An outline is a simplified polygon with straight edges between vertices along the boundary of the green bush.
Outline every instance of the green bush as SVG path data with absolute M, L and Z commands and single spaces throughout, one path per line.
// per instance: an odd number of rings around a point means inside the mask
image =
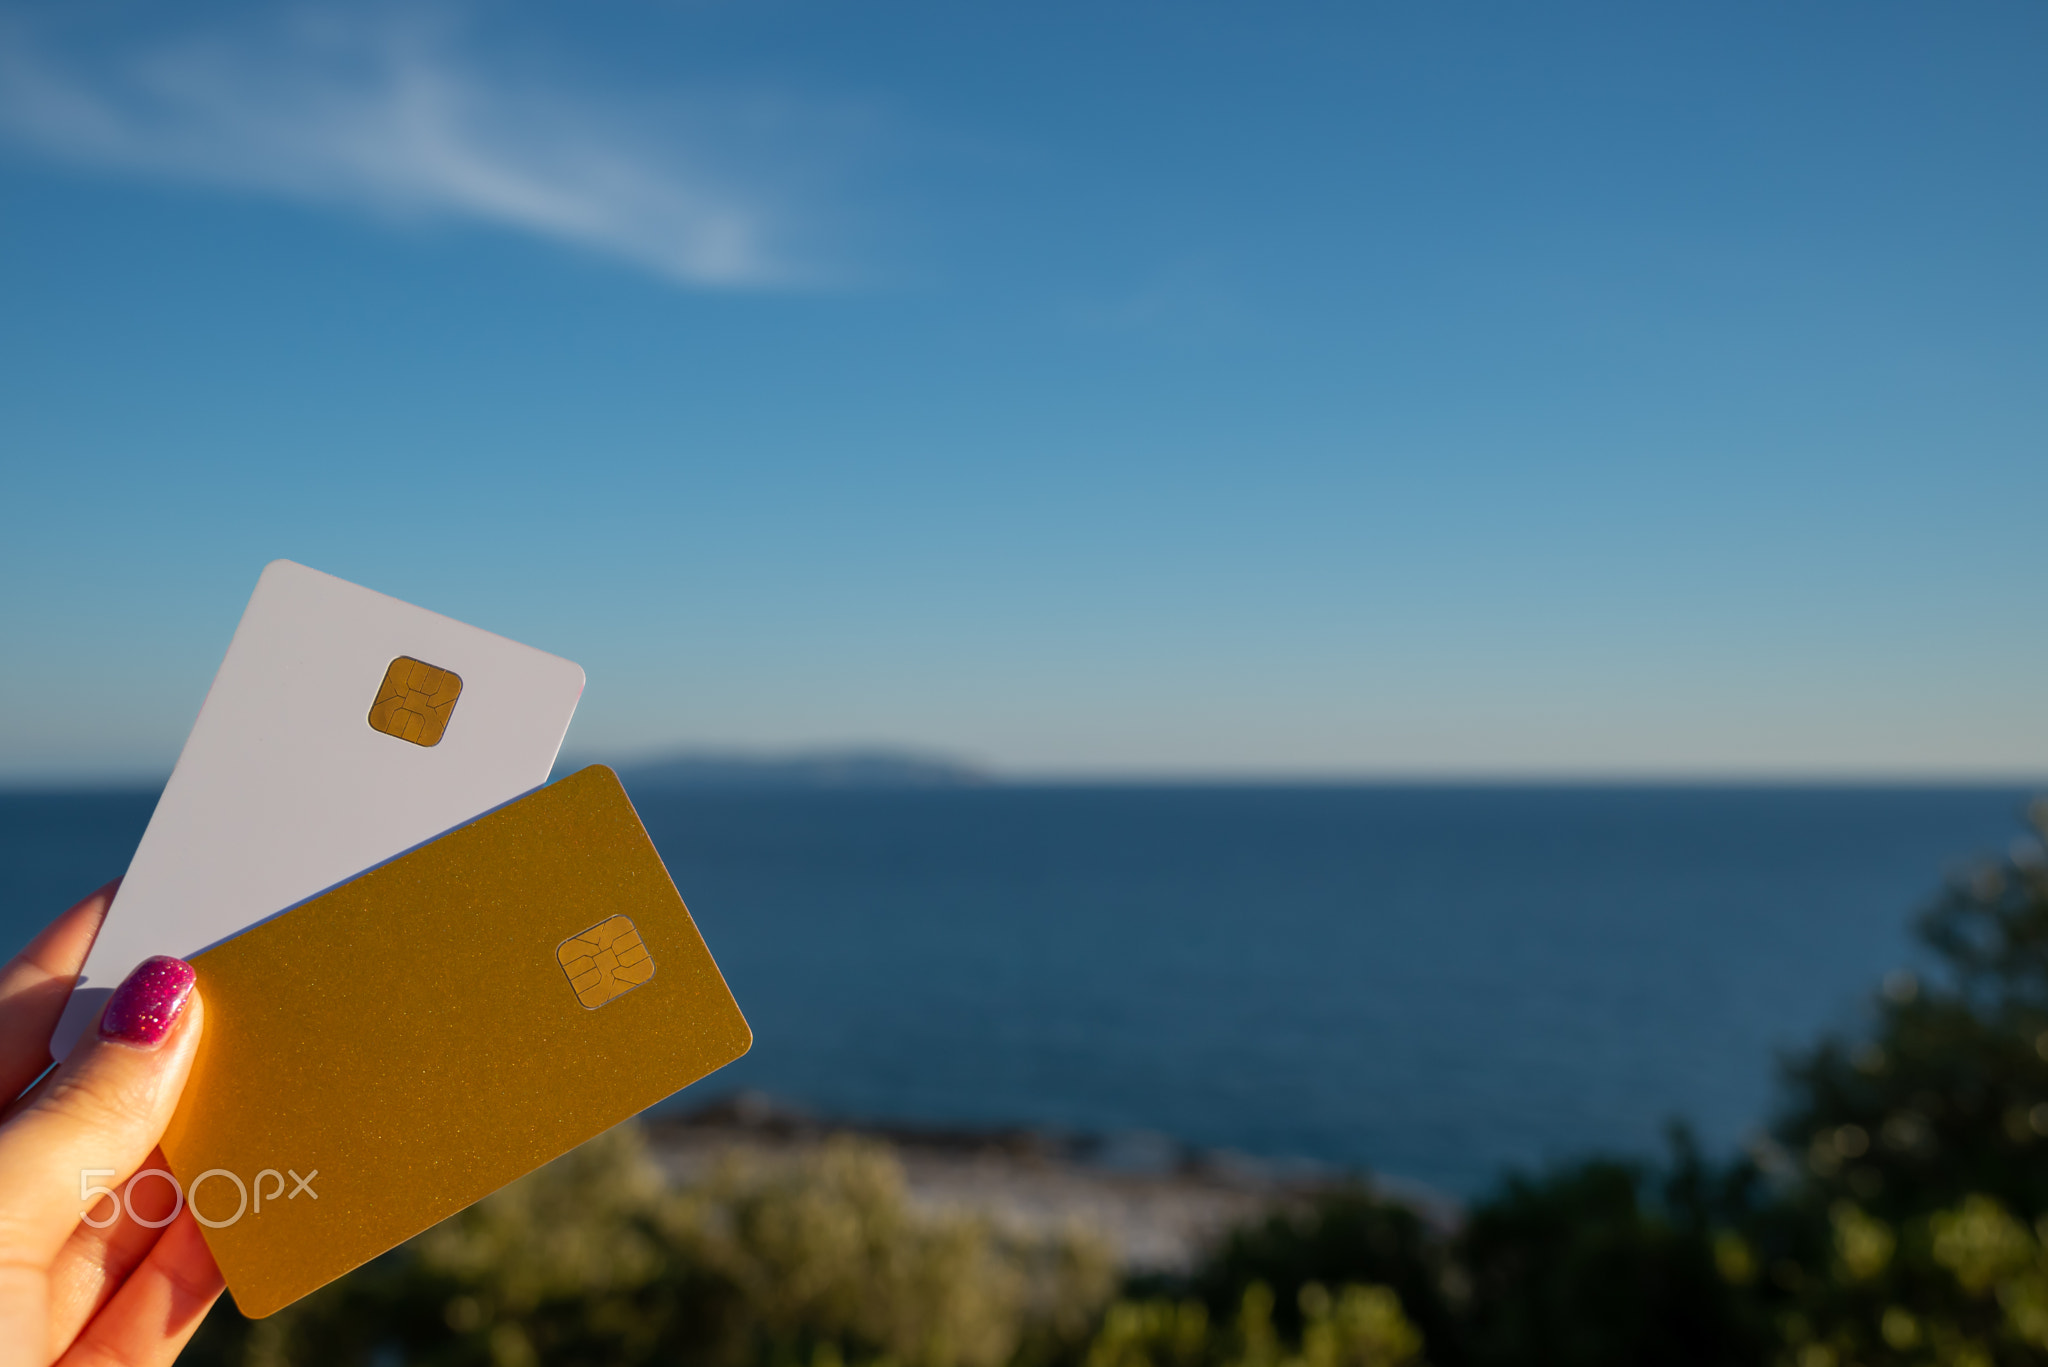
M 1015 1237 L 971 1215 L 919 1215 L 907 1203 L 901 1168 L 885 1147 L 842 1139 L 786 1160 L 731 1155 L 701 1182 L 673 1188 L 650 1160 L 636 1126 L 617 1129 L 429 1231 L 402 1248 L 271 1318 L 251 1323 L 225 1310 L 211 1317 L 193 1351 L 194 1360 L 248 1367 L 298 1367 L 399 1362 L 459 1367 L 687 1362 L 723 1367 L 833 1367 L 845 1363 L 887 1363 L 899 1367 L 992 1367 L 1078 1357 L 1114 1289 L 1112 1262 L 1100 1243 L 1079 1231 L 1048 1238 Z
M 1246 1287 L 1234 1321 L 1225 1330 L 1214 1329 L 1206 1306 L 1197 1300 L 1156 1299 L 1118 1302 L 1109 1308 L 1083 1367 L 1407 1367 L 1418 1362 L 1424 1338 L 1404 1314 L 1399 1297 L 1387 1287 L 1347 1284 L 1334 1297 L 1320 1282 L 1308 1282 L 1296 1297 L 1300 1330 L 1291 1347 L 1274 1325 L 1274 1293 L 1261 1281 Z
M 1304 1209 L 1284 1209 L 1230 1233 L 1190 1281 L 1188 1289 L 1219 1321 L 1239 1311 L 1251 1286 L 1264 1283 L 1274 1293 L 1276 1331 L 1293 1340 L 1304 1330 L 1303 1292 L 1311 1285 L 1338 1286 L 1352 1283 L 1387 1287 L 1430 1344 L 1440 1347 L 1454 1341 L 1452 1329 L 1467 1292 L 1462 1272 L 1451 1262 L 1445 1240 L 1410 1207 L 1380 1198 L 1357 1184 L 1324 1197 Z M 1437 1356 L 1440 1367 L 1454 1367 L 1457 1357 Z
M 1757 1195 L 1753 1169 L 1741 1164 L 1719 1172 L 1702 1160 L 1682 1133 L 1674 1137 L 1674 1161 L 1662 1175 L 1632 1164 L 1596 1159 L 1536 1177 L 1511 1176 L 1494 1195 L 1474 1208 L 1453 1249 L 1473 1288 L 1462 1324 L 1464 1359 L 1477 1367 L 1538 1362 L 1564 1367 L 1641 1363 L 1716 1365 L 1757 1361 L 1768 1339 L 1768 1323 L 1746 1288 L 1741 1263 L 1726 1235 L 1747 1216 Z
M 1781 1297 L 1776 1318 L 1785 1361 L 1803 1364 L 2037 1363 L 2048 1346 L 2041 1309 L 2047 1293 L 2033 1221 L 2048 1212 L 2048 868 L 2041 841 L 2048 838 L 2048 804 L 2036 802 L 2032 814 L 2036 835 L 2017 841 L 2007 859 L 1986 862 L 1954 878 L 1916 927 L 1939 967 L 1926 978 L 1894 973 L 1878 996 L 1873 1026 L 1862 1039 L 1827 1039 L 1789 1065 L 1790 1102 L 1775 1132 L 1788 1173 L 1778 1205 L 1759 1220 L 1768 1282 Z

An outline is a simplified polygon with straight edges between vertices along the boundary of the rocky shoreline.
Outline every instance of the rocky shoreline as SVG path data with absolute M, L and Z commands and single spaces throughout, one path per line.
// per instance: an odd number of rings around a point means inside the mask
M 888 1144 L 901 1162 L 912 1206 L 929 1211 L 970 1211 L 1019 1234 L 1036 1235 L 1080 1225 L 1102 1237 L 1126 1274 L 1173 1274 L 1187 1272 L 1231 1229 L 1360 1180 L 1352 1173 L 1304 1163 L 1277 1164 L 1227 1152 L 1202 1150 L 1153 1134 L 1086 1135 L 1027 1128 L 968 1129 L 876 1124 L 816 1117 L 758 1094 L 744 1093 L 689 1111 L 653 1114 L 642 1119 L 651 1149 L 673 1180 L 690 1182 L 734 1149 L 770 1157 L 799 1155 L 849 1133 Z M 1412 1206 L 1433 1224 L 1450 1227 L 1459 1219 L 1455 1202 L 1419 1187 L 1376 1180 L 1372 1185 L 1383 1196 Z

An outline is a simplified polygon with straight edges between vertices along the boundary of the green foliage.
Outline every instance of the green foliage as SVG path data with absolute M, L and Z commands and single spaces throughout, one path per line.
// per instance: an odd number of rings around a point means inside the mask
M 1778 1128 L 1779 1138 L 1805 1166 L 1816 1204 L 1848 1198 L 1891 1219 L 1952 1204 L 1971 1193 L 1987 1193 L 2018 1209 L 2048 1210 L 2048 944 L 2048 866 L 2036 855 L 2040 844 L 2022 842 L 2013 858 L 1956 877 L 1919 923 L 1919 936 L 1941 959 L 1944 972 L 1926 984 L 1903 972 L 1888 979 L 1871 1037 L 1856 1043 L 1830 1039 L 1791 1066 L 1795 1101 Z M 2035 822 L 2048 837 L 2048 804 L 2036 804 Z
M 1449 1343 L 1465 1288 L 1461 1273 L 1451 1264 L 1447 1244 L 1410 1207 L 1379 1198 L 1361 1185 L 1326 1196 L 1304 1209 L 1284 1209 L 1231 1233 L 1191 1281 L 1189 1289 L 1202 1301 L 1209 1315 L 1220 1320 L 1238 1311 L 1250 1287 L 1257 1282 L 1273 1289 L 1277 1330 L 1291 1339 L 1302 1334 L 1305 1314 L 1302 1298 L 1308 1286 L 1354 1283 L 1387 1287 L 1432 1345 Z M 1445 1357 L 1439 1367 L 1456 1361 Z
M 1214 1329 L 1207 1307 L 1198 1300 L 1120 1301 L 1109 1308 L 1083 1367 L 1400 1367 L 1419 1362 L 1424 1337 L 1404 1314 L 1399 1297 L 1385 1286 L 1345 1284 L 1334 1297 L 1319 1281 L 1306 1283 L 1295 1298 L 1300 1332 L 1292 1349 L 1274 1325 L 1274 1295 L 1264 1282 L 1253 1282 L 1243 1292 L 1234 1322 L 1225 1330 Z
M 1476 1365 L 1540 1362 L 1565 1367 L 1629 1363 L 1718 1364 L 1756 1361 L 1767 1340 L 1766 1322 L 1744 1287 L 1750 1254 L 1734 1225 L 1748 1213 L 1757 1195 L 1754 1170 L 1743 1164 L 1716 1174 L 1681 1133 L 1674 1136 L 1675 1162 L 1660 1178 L 1635 1165 L 1595 1159 L 1537 1177 L 1511 1176 L 1493 1196 L 1474 1209 L 1455 1246 L 1473 1288 L 1464 1327 L 1466 1360 Z
M 1828 1363 L 2033 1363 L 2048 1343 L 2040 1331 L 2048 1290 L 2039 1270 L 2039 1240 L 2028 1221 L 2048 1212 L 2048 869 L 2038 837 L 2017 841 L 2010 856 L 1956 876 L 1918 924 L 1919 935 L 1941 966 L 1928 980 L 1894 973 L 1878 997 L 1873 1028 L 1862 1040 L 1828 1039 L 1788 1066 L 1791 1100 L 1776 1132 L 1793 1173 L 1769 1222 L 1768 1278 L 1783 1297 L 1776 1316 L 1786 1360 L 1826 1367 Z M 2048 837 L 2048 804 L 2036 803 L 2031 817 L 2039 837 Z
M 437 1227 L 384 1259 L 267 1320 L 250 1323 L 224 1312 L 211 1317 L 193 1359 L 249 1367 L 300 1367 L 394 1361 L 459 1367 L 686 1362 L 722 1367 L 837 1367 L 844 1363 L 887 1363 L 894 1367 L 989 1367 L 1078 1357 L 1114 1287 L 1111 1259 L 1098 1243 L 1080 1232 L 1047 1239 L 1018 1239 L 968 1216 L 918 1214 L 906 1202 L 901 1168 L 884 1147 L 846 1139 L 786 1161 L 732 1156 L 701 1183 L 672 1188 L 648 1159 L 639 1133 L 629 1125 L 597 1140 Z
M 1746 1163 L 1715 1172 L 1679 1131 L 1670 1170 L 1655 1178 L 1643 1167 L 1596 1159 L 1535 1176 L 1512 1175 L 1453 1232 L 1433 1229 L 1405 1208 L 1353 1189 L 1237 1232 L 1190 1282 L 1209 1313 L 1270 1285 L 1305 1308 L 1325 1284 L 1373 1285 L 1411 1317 L 1436 1367 L 1489 1367 L 1493 1364 L 1745 1363 L 1762 1360 L 1770 1324 L 1747 1285 L 1754 1280 L 1754 1257 L 1736 1228 L 1764 1198 L 1758 1173 Z M 1310 1327 L 1305 1313 L 1278 1326 L 1308 1342 Z

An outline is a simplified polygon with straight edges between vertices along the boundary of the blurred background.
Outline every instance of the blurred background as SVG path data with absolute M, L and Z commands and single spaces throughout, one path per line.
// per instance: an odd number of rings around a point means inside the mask
M 564 765 L 619 767 L 758 1033 L 754 1053 L 648 1122 L 657 1166 L 691 1192 L 690 1154 L 727 1144 L 820 1163 L 824 1136 L 850 1127 L 922 1209 L 1052 1203 L 1063 1217 L 1138 1179 L 1184 1220 L 1165 1233 L 1117 1205 L 1104 1234 L 1111 1289 L 959 1356 L 871 1323 L 761 1314 L 752 1348 L 677 1346 L 778 1366 L 821 1352 L 978 1367 L 1033 1355 L 1097 1367 L 1260 1361 L 1247 1288 L 1278 1295 L 1278 1352 L 1429 1361 L 2028 1361 L 2048 1350 L 2048 1312 L 2016 1319 L 2047 1205 L 2027 1147 L 2048 1133 L 2048 893 L 2027 803 L 2048 776 L 2041 508 L 2048 505 L 2048 17 L 2037 5 L 0 4 L 0 927 L 14 941 L 125 865 L 253 585 L 284 556 L 566 656 L 589 680 Z M 1637 1252 L 1584 1285 L 1633 1276 L 1642 1246 L 1702 1269 L 1697 1293 L 1585 1347 L 1540 1327 L 1610 1323 L 1571 1288 L 1524 1315 L 1513 1267 L 1542 1265 L 1510 1198 L 1595 1204 L 1616 1177 Z M 364 1353 L 627 1357 L 465 1283 Z M 1031 1135 L 1081 1204 L 945 1183 L 932 1136 Z M 1318 1219 L 1407 1230 L 1317 1270 Z M 2013 1258 L 1989 1270 L 1936 1256 L 1940 1228 L 1963 1219 Z M 1194 1295 L 1214 1313 L 1214 1341 L 1144 1318 Z M 1413 1351 L 1341 1287 L 1393 1289 Z M 1229 1263 L 1271 1210 L 1295 1251 Z M 207 1350 L 312 1361 L 311 1337 Z

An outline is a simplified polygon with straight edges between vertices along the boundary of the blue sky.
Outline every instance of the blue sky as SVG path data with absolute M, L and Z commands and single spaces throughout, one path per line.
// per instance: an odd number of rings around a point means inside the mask
M 2048 775 L 2048 79 L 2048 11 L 2037 5 L 810 4 L 261 7 L 0 6 L 0 778 L 102 777 L 167 771 L 261 564 L 284 555 L 575 658 L 591 676 L 570 746 L 580 754 L 882 742 L 945 750 L 1020 774 L 2010 776 Z

